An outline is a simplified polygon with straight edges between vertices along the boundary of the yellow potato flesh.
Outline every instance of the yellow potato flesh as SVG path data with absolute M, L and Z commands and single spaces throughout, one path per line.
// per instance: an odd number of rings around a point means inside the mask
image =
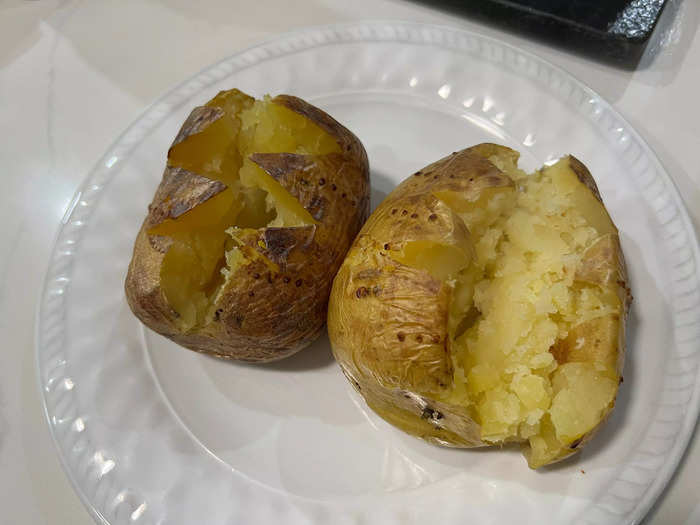
M 254 101 L 232 90 L 219 94 L 206 105 L 224 109 L 223 117 L 174 146 L 169 153 L 168 162 L 170 166 L 180 167 L 225 184 L 227 189 L 175 219 L 168 219 L 150 230 L 148 234 L 168 236 L 174 241 L 165 256 L 161 268 L 161 287 L 169 303 L 178 314 L 179 328 L 184 332 L 209 323 L 214 315 L 212 304 L 226 279 L 240 265 L 246 263 L 246 259 L 237 248 L 236 229 L 257 229 L 270 226 L 287 227 L 314 224 L 314 219 L 288 191 L 249 159 L 252 153 L 288 153 L 321 155 L 340 151 L 339 146 L 331 136 L 308 119 L 266 98 Z
M 461 245 L 447 245 L 432 241 L 423 240 L 406 243 L 400 252 L 392 255 L 393 259 L 412 267 L 426 270 L 438 279 L 447 280 L 458 273 L 461 269 L 466 267 L 470 261 L 469 255 Z
M 433 259 L 431 273 L 454 285 L 449 323 L 452 357 L 455 368 L 453 386 L 440 400 L 468 407 L 481 428 L 481 439 L 492 444 L 516 441 L 529 443 L 528 461 L 534 468 L 559 456 L 563 449 L 593 429 L 614 400 L 618 380 L 615 364 L 608 353 L 584 355 L 579 361 L 559 364 L 550 350 L 581 322 L 621 313 L 621 303 L 615 294 L 596 285 L 576 281 L 574 277 L 585 248 L 601 236 L 616 231 L 599 201 L 588 191 L 584 191 L 565 159 L 530 176 L 494 157 L 493 162 L 515 181 L 515 188 L 489 189 L 473 202 L 456 193 L 446 192 L 436 195 L 461 216 L 471 233 L 476 255 L 475 264 L 464 270 L 458 257 L 447 263 L 442 250 Z

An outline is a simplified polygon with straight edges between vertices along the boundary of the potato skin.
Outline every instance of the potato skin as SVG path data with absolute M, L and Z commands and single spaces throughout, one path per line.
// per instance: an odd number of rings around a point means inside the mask
M 620 300 L 622 315 L 612 314 L 581 323 L 573 327 L 567 337 L 550 350 L 559 363 L 585 361 L 590 356 L 595 355 L 599 361 L 606 362 L 616 371 L 616 375 L 621 383 L 623 379 L 624 360 L 626 351 L 626 322 L 632 300 L 625 260 L 617 230 L 605 207 L 596 183 L 588 168 L 573 155 L 568 155 L 569 166 L 581 182 L 596 198 L 601 204 L 600 211 L 612 227 L 614 233 L 603 235 L 585 251 L 583 263 L 576 272 L 575 280 L 599 285 L 615 292 Z M 594 437 L 611 415 L 615 403 L 613 399 L 596 426 L 562 452 L 548 464 L 552 464 L 567 458 L 580 451 Z M 525 446 L 524 453 L 528 457 L 528 451 Z
M 239 267 L 228 280 L 215 305 L 216 311 L 213 322 L 183 334 L 176 323 L 178 315 L 169 305 L 161 288 L 160 269 L 171 242 L 168 237 L 149 234 L 149 229 L 169 218 L 174 218 L 200 205 L 226 188 L 222 183 L 181 168 L 167 167 L 136 240 L 125 283 L 126 296 L 133 313 L 148 327 L 189 349 L 229 359 L 260 362 L 282 359 L 302 349 L 318 337 L 325 323 L 328 298 L 333 278 L 357 232 L 369 214 L 369 171 L 366 153 L 360 141 L 346 128 L 319 109 L 296 97 L 282 94 L 271 100 L 307 118 L 329 133 L 339 144 L 341 152 L 324 155 L 299 155 L 287 153 L 254 154 L 250 158 L 293 195 L 318 223 L 310 226 L 293 228 L 265 228 L 243 231 L 243 251 L 250 262 Z M 203 106 L 194 109 L 175 139 L 173 145 L 206 128 L 224 115 L 220 109 Z
M 435 238 L 469 240 L 469 234 L 460 218 L 433 195 L 442 190 L 459 191 L 470 200 L 477 200 L 484 190 L 510 187 L 514 183 L 487 159 L 493 155 L 517 160 L 519 153 L 494 144 L 481 144 L 452 154 L 424 168 L 402 182 L 372 214 L 358 235 L 334 281 L 328 312 L 328 329 L 334 355 L 345 375 L 374 411 L 387 421 L 410 434 L 439 445 L 467 448 L 489 445 L 481 440 L 480 427 L 469 408 L 438 401 L 450 387 L 453 372 L 446 326 L 450 297 L 449 287 L 425 271 L 403 265 L 391 256 L 407 242 Z M 590 247 L 578 278 L 614 289 L 619 296 L 626 314 L 630 300 L 624 262 L 618 238 L 615 233 L 606 236 Z M 618 374 L 622 373 L 624 350 L 624 316 L 594 320 L 580 330 L 604 338 L 596 351 L 610 354 Z M 587 169 L 575 158 L 569 156 L 569 162 L 582 183 L 581 191 L 590 191 L 603 204 L 594 181 Z M 574 340 L 561 342 L 561 358 L 565 361 L 575 360 L 572 350 Z M 593 435 L 595 428 L 570 451 L 565 451 L 555 461 L 574 453 Z M 601 211 L 612 224 L 601 204 Z
M 450 239 L 455 242 L 469 242 L 469 234 L 463 222 L 448 206 L 432 195 L 435 191 L 450 190 L 465 193 L 476 199 L 485 188 L 512 187 L 513 182 L 485 158 L 497 151 L 495 145 L 482 145 L 455 153 L 424 168 L 402 182 L 372 214 L 356 239 L 334 281 L 328 313 L 328 330 L 334 354 L 344 373 L 375 411 L 385 419 L 405 431 L 437 444 L 460 447 L 482 446 L 479 429 L 466 408 L 438 402 L 434 397 L 448 388 L 452 381 L 453 367 L 448 346 L 447 319 L 450 297 L 449 287 L 426 271 L 404 265 L 392 258 L 392 251 L 400 250 L 409 241 Z

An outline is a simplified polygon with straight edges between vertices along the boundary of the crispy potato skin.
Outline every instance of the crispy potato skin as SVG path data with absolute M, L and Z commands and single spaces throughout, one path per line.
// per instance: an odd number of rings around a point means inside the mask
M 438 401 L 440 394 L 449 390 L 453 372 L 447 330 L 447 316 L 451 292 L 448 286 L 425 271 L 403 265 L 391 256 L 408 241 L 435 239 L 469 242 L 469 233 L 461 219 L 433 195 L 443 190 L 459 191 L 474 202 L 484 190 L 512 186 L 514 182 L 487 160 L 492 154 L 517 160 L 519 153 L 496 144 L 482 144 L 453 154 L 419 171 L 402 182 L 373 213 L 359 233 L 334 281 L 328 312 L 328 329 L 334 355 L 345 375 L 374 411 L 388 422 L 413 435 L 439 445 L 466 448 L 489 445 L 481 440 L 480 427 L 469 408 Z M 586 351 L 604 355 L 621 377 L 624 354 L 624 322 L 630 299 L 624 262 L 617 233 L 602 237 L 590 247 L 576 278 L 613 289 L 619 296 L 624 314 L 593 320 L 578 326 L 553 352 L 564 362 L 583 358 L 574 347 L 578 333 L 592 340 Z M 610 222 L 593 179 L 586 167 L 573 157 L 569 157 L 570 165 L 582 183 L 581 191 L 591 191 L 601 203 L 601 211 Z M 593 435 L 595 428 L 570 450 L 563 452 L 555 461 L 574 453 Z
M 289 191 L 318 223 L 307 227 L 267 228 L 245 231 L 243 251 L 251 262 L 239 267 L 228 280 L 215 306 L 216 310 L 213 322 L 183 334 L 175 322 L 178 315 L 168 304 L 160 285 L 160 269 L 171 242 L 167 237 L 148 234 L 149 229 L 169 218 L 174 218 L 199 205 L 227 188 L 222 183 L 180 168 L 167 167 L 137 238 L 125 283 L 126 297 L 133 312 L 148 327 L 189 349 L 229 359 L 263 362 L 284 358 L 302 349 L 318 337 L 325 323 L 327 306 L 332 280 L 352 241 L 369 214 L 369 171 L 366 153 L 360 141 L 348 130 L 322 111 L 296 97 L 281 94 L 272 101 L 282 105 L 314 122 L 331 135 L 340 146 L 342 152 L 325 155 L 298 155 L 287 153 L 254 154 L 250 158 Z M 173 145 L 206 128 L 224 115 L 220 109 L 202 106 L 194 109 L 175 139 Z

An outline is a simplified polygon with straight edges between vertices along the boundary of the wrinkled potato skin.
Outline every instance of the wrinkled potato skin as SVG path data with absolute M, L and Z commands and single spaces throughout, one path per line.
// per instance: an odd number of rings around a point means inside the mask
M 439 445 L 463 448 L 487 446 L 480 438 L 480 428 L 469 408 L 438 401 L 439 395 L 450 388 L 453 373 L 446 323 L 451 291 L 449 287 L 423 270 L 408 267 L 392 259 L 392 253 L 408 241 L 434 239 L 469 239 L 469 233 L 460 218 L 432 194 L 438 191 L 455 189 L 475 201 L 485 189 L 512 186 L 512 181 L 486 159 L 491 155 L 508 156 L 516 160 L 519 154 L 511 149 L 492 144 L 482 144 L 453 154 L 419 171 L 400 184 L 372 214 L 358 235 L 334 281 L 328 312 L 328 329 L 334 355 L 345 375 L 374 411 L 387 421 L 408 433 Z M 626 315 L 630 299 L 624 261 L 617 234 L 602 238 L 590 248 L 577 278 L 615 289 Z M 580 331 L 597 343 L 586 347 L 588 351 L 609 355 L 621 377 L 624 355 L 624 315 L 616 318 L 600 318 L 580 326 Z M 581 191 L 591 191 L 601 203 L 600 211 L 607 216 L 595 183 L 587 169 L 572 156 L 569 161 L 582 183 Z M 563 362 L 578 359 L 572 347 L 577 339 L 573 336 L 559 343 L 558 351 Z M 579 450 L 590 438 L 598 427 L 581 439 L 574 449 L 563 452 L 557 461 Z
M 451 291 L 448 286 L 425 271 L 406 266 L 393 259 L 390 254 L 410 241 L 448 239 L 457 242 L 469 241 L 469 233 L 461 219 L 446 205 L 432 195 L 435 191 L 450 190 L 473 195 L 475 200 L 484 188 L 513 186 L 513 182 L 484 157 L 493 154 L 491 144 L 453 154 L 417 172 L 399 185 L 372 214 L 356 239 L 334 281 L 328 315 L 328 328 L 334 354 L 345 374 L 374 410 L 385 419 L 405 431 L 437 444 L 461 447 L 471 447 L 485 445 L 480 439 L 479 427 L 465 408 L 437 402 L 431 395 L 447 390 L 452 381 L 453 368 L 447 336 L 447 318 Z
M 352 241 L 369 214 L 369 171 L 366 153 L 360 141 L 348 130 L 325 113 L 296 97 L 281 94 L 272 100 L 315 122 L 337 140 L 342 152 L 325 155 L 299 155 L 287 153 L 254 154 L 250 158 L 293 195 L 318 223 L 308 227 L 246 230 L 244 252 L 252 262 L 243 265 L 232 274 L 218 300 L 214 320 L 205 326 L 186 333 L 180 331 L 175 322 L 178 315 L 168 304 L 160 285 L 160 268 L 171 241 L 167 237 L 149 234 L 148 230 L 168 218 L 174 218 L 194 208 L 225 189 L 224 184 L 179 168 L 167 167 L 136 241 L 125 284 L 126 297 L 133 312 L 148 327 L 189 349 L 229 359 L 264 362 L 282 359 L 309 345 L 323 330 L 332 280 Z M 200 107 L 194 109 L 175 139 L 174 145 L 220 118 L 223 113 L 216 108 Z

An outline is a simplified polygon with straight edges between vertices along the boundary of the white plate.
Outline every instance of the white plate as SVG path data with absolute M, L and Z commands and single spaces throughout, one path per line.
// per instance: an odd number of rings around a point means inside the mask
M 700 308 L 698 244 L 682 202 L 667 173 L 637 133 L 599 96 L 564 72 L 534 56 L 491 39 L 455 29 L 404 23 L 368 23 L 310 29 L 286 35 L 221 61 L 162 97 L 117 140 L 82 186 L 63 222 L 48 270 L 37 323 L 37 365 L 49 424 L 68 477 L 93 515 L 109 523 L 318 523 L 322 524 L 503 523 L 634 523 L 642 518 L 669 479 L 689 439 L 699 408 Z M 631 313 L 625 379 L 613 417 L 582 455 L 553 468 L 533 473 L 516 451 L 463 451 L 437 448 L 403 434 L 372 415 L 352 391 L 332 359 L 326 338 L 289 360 L 262 366 L 229 363 L 190 352 L 143 328 L 126 307 L 123 282 L 135 235 L 163 170 L 166 149 L 191 108 L 206 101 L 219 90 L 236 86 L 255 95 L 294 93 L 322 107 L 354 131 L 365 144 L 371 163 L 374 206 L 403 177 L 452 151 L 483 141 L 495 141 L 522 150 L 522 163 L 528 170 L 571 151 L 587 164 L 598 181 L 604 200 L 620 230 L 635 299 Z

